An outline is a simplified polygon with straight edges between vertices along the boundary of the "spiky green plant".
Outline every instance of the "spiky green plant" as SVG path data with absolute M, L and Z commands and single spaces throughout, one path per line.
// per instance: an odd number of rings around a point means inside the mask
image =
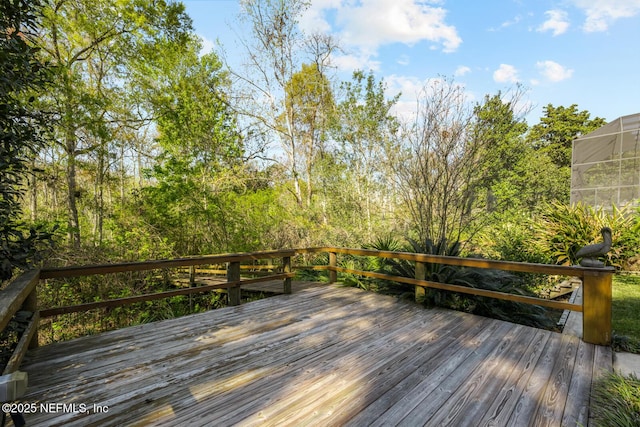
M 569 205 L 554 203 L 545 208 L 536 228 L 537 241 L 541 251 L 546 252 L 559 264 L 566 265 L 576 265 L 579 260 L 575 255 L 581 247 L 601 240 L 600 231 L 603 227 L 609 227 L 612 231 L 612 238 L 613 242 L 611 250 L 605 257 L 605 264 L 619 268 L 623 267 L 628 259 L 637 254 L 640 246 L 640 234 L 634 231 L 637 215 L 629 208 L 619 208 L 615 207 L 610 211 L 581 204 Z
M 640 380 L 634 375 L 626 377 L 616 373 L 610 373 L 597 381 L 594 385 L 592 396 L 591 414 L 593 418 L 594 425 L 606 427 L 634 427 L 640 425 Z
M 427 289 L 425 297 L 425 304 L 439 306 L 547 329 L 555 328 L 555 322 L 549 310 L 537 306 L 435 289 Z M 534 295 L 523 286 L 521 278 L 505 271 L 463 267 L 442 264 L 426 263 L 426 280 L 437 282 L 522 295 Z M 448 243 L 444 241 L 434 242 L 430 240 L 421 243 L 410 239 L 404 249 L 408 252 L 422 253 L 435 255 L 460 256 L 461 246 L 459 242 Z M 396 259 L 383 259 L 380 271 L 403 277 L 415 277 L 415 264 L 409 261 Z M 400 287 L 405 293 L 413 293 L 413 287 L 409 285 L 396 284 L 391 286 Z M 392 250 L 378 241 L 374 246 L 379 250 Z M 392 247 L 397 247 L 397 242 L 394 243 Z

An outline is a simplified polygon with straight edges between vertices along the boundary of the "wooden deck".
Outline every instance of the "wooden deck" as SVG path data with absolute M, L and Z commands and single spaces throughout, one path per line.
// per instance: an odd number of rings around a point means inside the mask
M 351 425 L 355 426 L 386 425 L 491 425 L 502 426 L 543 425 L 574 426 L 588 424 L 589 393 L 593 375 L 612 368 L 611 348 L 586 344 L 575 337 L 442 309 L 427 309 L 356 289 L 322 285 L 295 289 L 293 295 L 281 295 L 241 305 L 190 316 L 123 329 L 39 348 L 29 353 L 21 369 L 29 373 L 29 389 L 24 402 L 86 405 L 88 413 L 60 411 L 25 415 L 28 425 L 129 425 L 246 425 Z M 93 413 L 94 403 L 109 411 Z

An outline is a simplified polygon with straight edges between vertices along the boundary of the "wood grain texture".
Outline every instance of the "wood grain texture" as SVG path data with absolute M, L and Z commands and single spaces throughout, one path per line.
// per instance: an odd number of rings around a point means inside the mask
M 29 425 L 113 426 L 182 425 L 251 426 L 312 425 L 316 426 L 412 425 L 572 425 L 588 418 L 588 403 L 592 374 L 611 368 L 611 353 L 572 337 L 497 320 L 441 309 L 427 309 L 389 297 L 335 285 L 295 286 L 292 294 L 275 296 L 234 307 L 113 331 L 29 350 L 21 369 L 28 372 L 30 386 L 24 402 L 99 404 L 108 406 L 108 413 L 47 413 L 25 414 Z
M 34 290 L 40 278 L 40 270 L 34 269 L 22 274 L 9 283 L 4 289 L 0 290 L 0 331 L 4 330 L 14 314 L 18 311 Z

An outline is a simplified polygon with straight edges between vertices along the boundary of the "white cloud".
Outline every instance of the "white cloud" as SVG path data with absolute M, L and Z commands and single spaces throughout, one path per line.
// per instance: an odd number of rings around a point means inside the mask
M 213 52 L 216 46 L 215 42 L 203 36 L 198 36 L 200 37 L 201 45 L 201 49 L 199 53 L 200 56 Z
M 351 44 L 376 48 L 381 45 L 399 42 L 399 43 L 412 44 L 425 40 L 441 44 L 444 51 L 449 52 L 455 51 L 462 42 L 454 26 L 445 23 L 446 10 L 440 7 L 435 7 L 419 3 L 415 0 L 372 0 L 355 5 L 349 4 L 339 8 L 336 21 L 342 28 L 343 39 Z
M 419 78 L 411 76 L 404 76 L 392 75 L 385 78 L 385 82 L 387 83 L 387 93 L 393 96 L 399 92 L 402 92 L 402 98 L 409 98 L 415 101 L 418 94 L 425 87 L 425 81 L 419 79 Z
M 417 105 L 417 100 L 420 94 L 424 89 L 429 80 L 421 80 L 416 77 L 392 75 L 384 79 L 387 85 L 386 95 L 391 98 L 401 92 L 401 96 L 393 108 L 393 114 L 404 120 L 410 120 L 415 117 Z
M 549 18 L 536 30 L 540 32 L 552 31 L 554 36 L 562 34 L 566 32 L 569 26 L 568 15 L 566 11 L 560 10 L 550 10 L 545 12 L 545 15 Z
M 299 26 L 306 32 L 311 33 L 316 32 L 323 33 L 327 33 L 331 32 L 331 26 L 324 17 L 324 11 L 328 9 L 338 9 L 341 5 L 341 0 L 314 0 L 301 16 L 299 20 Z
M 573 4 L 578 8 L 583 10 L 587 16 L 583 28 L 585 32 L 594 32 L 605 31 L 617 20 L 621 18 L 627 18 L 632 17 L 640 13 L 640 0 L 572 0 Z
M 465 66 L 458 66 L 455 71 L 453 75 L 457 77 L 462 76 L 471 72 L 471 70 L 469 67 Z
M 502 83 L 516 83 L 519 81 L 518 77 L 518 73 L 517 69 L 513 66 L 508 64 L 500 64 L 499 68 L 493 73 L 493 78 L 495 82 Z
M 332 29 L 344 44 L 354 47 L 375 50 L 382 45 L 395 43 L 414 44 L 421 41 L 433 42 L 446 52 L 455 51 L 462 42 L 455 27 L 447 24 L 445 20 L 447 11 L 441 7 L 432 6 L 417 0 L 371 0 L 367 1 L 339 0 L 315 0 L 300 20 L 300 27 L 307 32 L 318 31 L 328 32 Z M 327 19 L 329 10 L 333 18 L 331 23 Z
M 574 71 L 573 69 L 569 69 L 555 62 L 550 60 L 542 61 L 536 63 L 536 67 L 540 70 L 541 74 L 547 79 L 552 82 L 558 82 L 567 79 L 571 77 Z
M 365 52 L 366 53 L 361 52 L 357 54 L 345 54 L 331 57 L 333 67 L 334 65 L 339 70 L 349 72 L 356 70 L 370 70 L 377 71 L 380 67 L 380 62 L 372 59 L 374 56 Z
M 446 10 L 439 6 L 442 2 L 438 0 L 423 1 L 413 0 L 314 0 L 299 20 L 299 27 L 306 33 L 320 32 L 333 35 L 347 52 L 332 57 L 333 65 L 344 71 L 350 71 L 356 69 L 379 69 L 381 63 L 375 59 L 381 46 L 396 43 L 411 45 L 423 41 L 430 42 L 428 49 L 449 52 L 455 51 L 462 42 L 455 27 L 446 23 Z M 401 57 L 397 60 L 401 66 L 409 63 L 407 57 Z

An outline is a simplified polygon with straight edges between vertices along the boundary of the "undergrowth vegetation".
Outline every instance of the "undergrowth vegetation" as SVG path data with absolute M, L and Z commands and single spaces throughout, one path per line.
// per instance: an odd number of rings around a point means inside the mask
M 561 312 L 532 305 L 428 288 L 421 303 L 427 306 L 438 306 L 546 329 L 556 329 Z M 426 274 L 425 279 L 430 281 L 520 295 L 538 296 L 532 289 L 531 281 L 526 277 L 498 270 L 462 267 L 431 263 L 426 263 Z M 448 243 L 444 241 L 435 243 L 429 240 L 422 243 L 414 240 L 408 240 L 406 244 L 387 236 L 374 242 L 368 248 L 384 251 L 400 251 L 436 255 L 461 256 L 461 242 Z M 369 271 L 411 278 L 415 278 L 415 263 L 410 261 L 390 258 L 364 257 L 349 257 L 342 261 L 341 266 L 348 269 Z M 354 274 L 342 274 L 340 280 L 347 285 L 410 299 L 414 297 L 414 286 L 386 280 L 365 278 Z
M 535 212 L 529 215 L 519 212 L 514 213 L 508 212 L 497 215 L 493 222 L 480 233 L 472 244 L 472 248 L 491 258 L 522 262 L 529 262 L 568 265 L 576 265 L 579 261 L 575 255 L 580 248 L 591 243 L 602 241 L 600 230 L 604 227 L 611 227 L 613 244 L 611 250 L 604 259 L 606 264 L 620 270 L 633 269 L 639 255 L 640 241 L 640 211 L 627 206 L 620 208 L 614 207 L 610 211 L 580 204 L 569 205 L 560 203 L 550 203 L 542 206 Z
M 593 417 L 594 425 L 605 427 L 635 427 L 640 425 L 640 380 L 634 375 L 626 377 L 616 373 L 610 373 L 595 383 L 592 395 L 592 403 L 590 410 Z

